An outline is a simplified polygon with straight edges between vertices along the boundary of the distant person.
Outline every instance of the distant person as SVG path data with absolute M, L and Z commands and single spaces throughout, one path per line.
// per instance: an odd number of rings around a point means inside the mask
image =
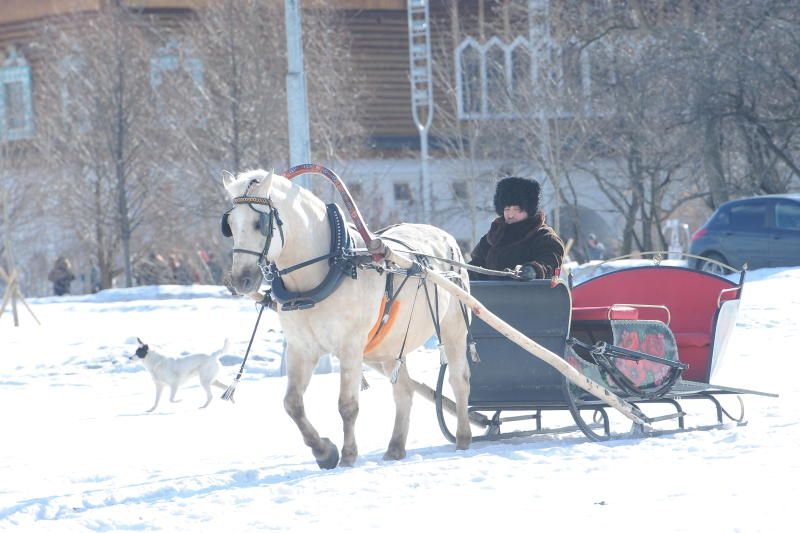
M 593 233 L 589 233 L 587 240 L 587 247 L 589 260 L 601 260 L 605 259 L 605 253 L 606 253 L 604 245 L 598 241 L 596 235 Z
M 71 282 L 76 278 L 68 259 L 63 256 L 59 256 L 56 260 L 52 269 L 49 273 L 48 278 L 53 284 L 53 291 L 56 296 L 60 296 L 69 293 Z
M 158 285 L 169 282 L 171 275 L 169 267 L 167 263 L 161 255 L 151 250 L 147 256 L 139 260 L 134 267 L 134 275 L 137 285 L 141 286 L 150 285 Z
M 541 191 L 539 183 L 535 180 L 518 177 L 506 177 L 497 183 L 494 198 L 494 207 L 498 216 L 491 224 L 489 231 L 481 239 L 472 252 L 470 264 L 493 270 L 515 269 L 520 279 L 527 280 L 549 278 L 561 267 L 564 255 L 564 244 L 553 229 L 545 223 L 545 215 L 539 208 Z M 489 280 L 506 278 L 470 272 L 470 280 Z
M 216 258 L 214 253 L 201 250 L 199 256 L 206 266 L 211 285 L 218 285 L 222 283 L 223 270 Z
M 92 263 L 91 268 L 90 274 L 91 292 L 96 293 L 102 290 L 101 273 L 99 269 L 96 264 Z
M 189 267 L 183 262 L 178 254 L 171 254 L 169 258 L 169 263 L 174 283 L 181 285 L 189 285 L 193 284 L 195 280 Z

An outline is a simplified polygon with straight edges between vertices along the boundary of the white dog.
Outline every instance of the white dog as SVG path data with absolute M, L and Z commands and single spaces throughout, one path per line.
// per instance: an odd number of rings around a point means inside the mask
M 165 356 L 150 350 L 148 345 L 137 338 L 139 346 L 135 353 L 135 357 L 139 359 L 150 374 L 154 381 L 156 388 L 155 404 L 146 412 L 151 412 L 157 407 L 164 387 L 170 386 L 170 402 L 176 402 L 175 397 L 179 386 L 195 375 L 199 378 L 201 385 L 205 391 L 207 398 L 206 403 L 201 408 L 207 407 L 212 399 L 211 385 L 227 389 L 227 385 L 215 379 L 220 369 L 219 357 L 229 350 L 229 339 L 225 341 L 223 348 L 211 354 L 195 354 L 178 358 Z M 133 359 L 134 355 L 128 358 Z

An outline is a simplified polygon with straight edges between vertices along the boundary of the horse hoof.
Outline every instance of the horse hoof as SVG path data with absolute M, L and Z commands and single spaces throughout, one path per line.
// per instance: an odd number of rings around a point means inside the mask
M 323 451 L 319 456 L 315 456 L 318 466 L 322 469 L 333 469 L 339 464 L 339 452 L 337 447 L 327 438 L 322 438 L 321 441 L 323 445 Z
M 406 455 L 405 450 L 395 449 L 388 449 L 385 453 L 382 460 L 400 460 L 405 459 Z
M 353 467 L 356 461 L 357 456 L 347 456 L 343 455 L 340 460 L 339 462 L 339 466 L 342 467 Z

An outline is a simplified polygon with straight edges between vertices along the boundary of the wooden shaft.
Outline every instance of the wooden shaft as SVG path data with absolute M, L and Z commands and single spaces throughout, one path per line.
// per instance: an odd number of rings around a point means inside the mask
M 435 390 L 423 383 L 410 379 L 415 391 L 423 397 L 431 402 L 436 403 Z M 482 428 L 486 428 L 490 422 L 489 418 L 481 413 L 473 412 L 468 412 L 469 421 Z M 442 395 L 442 409 L 457 417 L 456 405 L 454 401 Z
M 434 283 L 456 297 L 471 309 L 474 315 L 481 319 L 508 339 L 551 366 L 577 386 L 613 407 L 635 423 L 649 430 L 654 429 L 642 417 L 641 412 L 634 406 L 626 402 L 609 390 L 580 373 L 562 358 L 524 335 L 491 312 L 479 301 L 458 286 L 428 267 L 423 267 L 428 278 Z M 399 254 L 395 253 L 388 247 L 384 246 L 384 256 L 387 261 L 393 262 L 402 268 L 408 269 L 412 267 L 413 262 Z M 370 247 L 376 247 L 373 241 Z

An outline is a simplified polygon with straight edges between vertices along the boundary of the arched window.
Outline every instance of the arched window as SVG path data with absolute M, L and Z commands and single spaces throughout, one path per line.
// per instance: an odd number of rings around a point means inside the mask
M 486 116 L 493 117 L 507 116 L 510 111 L 508 98 L 509 94 L 510 65 L 507 64 L 507 48 L 499 38 L 494 37 L 486 43 L 484 56 L 486 75 L 483 96 L 484 101 L 483 112 Z
M 478 118 L 482 115 L 482 81 L 484 77 L 481 46 L 472 38 L 468 38 L 459 45 L 456 51 L 457 108 L 459 117 L 463 119 Z
M 532 89 L 532 81 L 531 77 L 532 59 L 531 52 L 528 41 L 522 37 L 518 37 L 511 45 L 509 49 L 510 69 L 510 94 L 512 105 L 516 108 L 524 106 L 526 100 Z
M 34 133 L 33 111 L 31 89 L 31 70 L 24 58 L 17 53 L 16 49 L 11 47 L 0 69 L 0 140 L 18 140 L 32 137 Z
M 563 113 L 564 80 L 562 49 L 555 41 L 546 36 L 533 45 L 533 76 L 534 92 L 537 110 L 543 110 L 550 116 L 559 116 Z

